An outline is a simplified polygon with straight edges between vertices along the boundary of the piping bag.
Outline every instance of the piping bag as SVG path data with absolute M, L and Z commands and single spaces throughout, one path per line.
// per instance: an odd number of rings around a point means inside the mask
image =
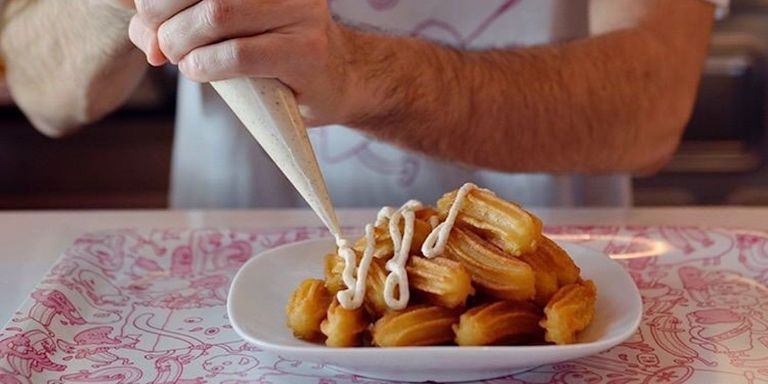
M 236 78 L 220 81 L 211 82 L 212 86 L 289 180 L 334 236 L 338 239 L 341 235 L 340 227 L 304 123 L 300 115 L 294 93 L 279 80 L 260 78 Z

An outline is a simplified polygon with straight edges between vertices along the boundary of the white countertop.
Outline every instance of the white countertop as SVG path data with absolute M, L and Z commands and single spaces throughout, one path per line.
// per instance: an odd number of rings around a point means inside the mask
M 255 210 L 251 211 L 142 211 L 16 212 L 0 213 L 0 325 L 4 324 L 59 256 L 76 238 L 85 233 L 100 230 L 122 228 L 250 228 L 305 226 L 321 225 L 320 221 L 309 210 Z M 660 225 L 668 224 L 759 229 L 768 229 L 768 208 L 644 208 L 631 210 L 615 209 L 533 209 L 547 225 L 575 224 Z M 372 219 L 376 210 L 340 210 L 339 215 L 343 225 L 359 226 Z

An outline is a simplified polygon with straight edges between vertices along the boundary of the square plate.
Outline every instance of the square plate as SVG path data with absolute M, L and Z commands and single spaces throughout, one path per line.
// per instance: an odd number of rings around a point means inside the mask
M 613 347 L 629 337 L 636 331 L 642 316 L 642 301 L 637 288 L 630 276 L 620 265 L 605 255 L 590 249 L 567 243 L 561 243 L 581 269 L 584 278 L 593 280 L 599 289 L 595 317 L 591 325 L 581 333 L 577 344 L 569 345 L 466 347 L 446 346 L 428 347 L 374 348 L 330 348 L 296 339 L 286 326 L 285 307 L 293 290 L 304 278 L 322 278 L 323 256 L 336 247 L 331 239 L 318 239 L 288 245 L 266 251 L 250 259 L 240 270 L 234 278 L 227 301 L 229 319 L 236 332 L 247 341 L 285 358 L 327 364 L 343 371 L 363 376 L 388 380 L 419 381 L 463 381 L 487 379 L 507 375 L 540 365 L 569 360 L 594 354 Z

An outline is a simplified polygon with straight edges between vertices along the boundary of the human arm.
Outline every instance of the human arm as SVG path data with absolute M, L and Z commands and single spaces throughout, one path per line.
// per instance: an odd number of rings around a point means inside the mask
M 119 3 L 133 3 L 121 0 L 10 0 L 3 11 L 0 35 L 0 53 L 5 60 L 7 82 L 16 103 L 25 113 L 35 127 L 48 136 L 58 137 L 72 132 L 81 125 L 97 120 L 123 104 L 145 73 L 147 66 L 143 55 L 128 41 L 127 28 L 133 11 Z
M 383 99 L 394 98 L 391 108 L 369 109 L 369 115 L 357 115 L 351 123 L 376 137 L 441 157 L 501 170 L 524 172 L 646 172 L 659 167 L 673 154 L 691 111 L 707 47 L 713 7 L 697 0 L 665 0 L 641 1 L 592 0 L 590 12 L 592 37 L 566 43 L 501 51 L 459 52 L 410 40 L 413 62 L 428 62 L 426 69 L 407 63 L 399 70 L 402 81 L 382 82 Z M 384 72 L 398 69 L 380 68 Z
M 585 172 L 644 171 L 661 166 L 674 151 L 690 114 L 706 49 L 715 7 L 698 0 L 592 0 L 590 10 L 593 37 L 552 45 L 489 51 L 460 51 L 416 38 L 388 36 L 351 30 L 332 21 L 321 1 L 285 1 L 285 7 L 268 7 L 265 1 L 257 14 L 235 0 L 174 0 L 185 7 L 161 12 L 138 12 L 148 30 L 155 30 L 159 48 L 186 76 L 202 82 L 240 76 L 276 77 L 290 86 L 296 93 L 310 124 L 343 123 L 389 142 L 438 157 L 482 167 L 519 172 Z M 147 52 L 152 52 L 140 38 L 133 41 Z M 284 12 L 288 5 L 296 7 L 292 12 Z

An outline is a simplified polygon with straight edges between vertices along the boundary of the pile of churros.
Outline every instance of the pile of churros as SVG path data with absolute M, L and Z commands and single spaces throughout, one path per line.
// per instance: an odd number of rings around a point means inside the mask
M 296 337 L 332 347 L 378 346 L 385 347 L 445 345 L 472 346 L 499 345 L 571 344 L 576 342 L 578 333 L 587 327 L 593 319 L 597 291 L 592 281 L 581 279 L 579 268 L 562 248 L 542 234 L 542 223 L 536 216 L 484 189 L 469 184 L 443 196 L 434 208 L 416 202 L 395 211 L 391 208 L 367 229 L 367 234 L 350 246 L 354 253 L 352 264 L 342 256 L 341 248 L 325 257 L 325 278 L 304 280 L 293 293 L 286 309 L 288 326 Z M 396 272 L 399 259 L 408 278 L 393 289 L 389 281 Z M 357 269 L 358 290 L 351 286 L 355 280 L 343 275 Z M 407 303 L 400 306 L 392 305 L 405 294 Z M 362 295 L 357 302 L 341 299 L 353 297 L 355 293 Z

